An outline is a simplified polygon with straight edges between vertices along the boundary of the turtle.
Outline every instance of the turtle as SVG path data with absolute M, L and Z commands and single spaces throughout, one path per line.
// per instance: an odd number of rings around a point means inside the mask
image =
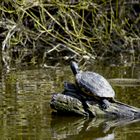
M 83 93 L 91 97 L 92 97 L 98 101 L 99 101 L 100 105 L 101 108 L 103 109 L 107 109 L 109 107 L 110 103 L 110 101 L 115 101 L 114 96 L 115 98 L 115 92 L 114 90 L 107 80 L 101 75 L 97 73 L 89 71 L 81 71 L 78 66 L 78 65 L 75 61 L 71 61 L 70 66 L 73 73 L 75 77 L 76 84 Z

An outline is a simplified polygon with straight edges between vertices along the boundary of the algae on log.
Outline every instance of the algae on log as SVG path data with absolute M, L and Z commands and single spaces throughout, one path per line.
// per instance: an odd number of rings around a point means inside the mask
M 120 102 L 116 101 L 110 101 L 110 106 L 106 109 L 102 109 L 100 103 L 96 100 L 86 100 L 85 103 L 84 103 L 78 99 L 81 97 L 78 97 L 81 94 L 76 94 L 75 92 L 75 97 L 70 95 L 66 94 L 57 93 L 52 96 L 52 99 L 50 104 L 52 109 L 54 109 L 58 112 L 74 113 L 77 114 L 85 116 L 94 117 L 110 117 L 117 118 L 115 117 L 124 118 L 131 118 L 135 119 L 136 118 L 140 118 L 140 109 L 135 107 L 130 106 Z M 85 105 L 86 103 L 86 107 Z M 76 97 L 77 96 L 77 99 Z

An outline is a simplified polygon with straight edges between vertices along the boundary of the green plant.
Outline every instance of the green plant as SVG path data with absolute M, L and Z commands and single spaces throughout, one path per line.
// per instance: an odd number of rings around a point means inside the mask
M 40 60 L 44 62 L 50 57 L 61 57 L 65 55 L 65 51 L 70 52 L 67 53 L 68 57 L 72 55 L 76 55 L 80 58 L 86 55 L 90 57 L 103 57 L 110 56 L 117 54 L 123 54 L 123 52 L 139 52 L 140 48 L 138 46 L 140 39 L 139 27 L 139 23 L 140 19 L 138 10 L 139 6 L 138 4 L 130 3 L 125 2 L 125 0 L 117 0 L 113 1 L 109 0 L 99 0 L 101 1 L 91 0 L 74 1 L 54 0 L 50 1 L 48 0 L 9 0 L 5 1 L 0 1 L 0 23 L 1 33 L 0 40 L 2 40 L 1 50 L 2 54 L 2 58 L 4 62 L 7 67 L 13 63 L 20 64 L 24 62 L 29 62 L 35 64 Z

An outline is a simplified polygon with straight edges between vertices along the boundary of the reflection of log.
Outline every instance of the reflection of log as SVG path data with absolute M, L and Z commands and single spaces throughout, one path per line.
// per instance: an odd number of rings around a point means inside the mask
M 111 83 L 118 86 L 140 86 L 140 79 L 136 79 L 124 78 L 116 78 L 114 79 L 109 79 L 110 83 Z
M 93 98 L 92 99 L 83 95 L 84 94 L 78 93 L 81 91 L 77 90 L 76 86 L 73 85 L 75 84 L 67 84 L 63 93 L 63 94 L 58 93 L 53 95 L 52 98 L 51 103 L 51 107 L 59 112 L 62 112 L 73 113 L 85 116 L 98 117 L 118 117 L 135 118 L 139 118 L 140 116 L 140 109 L 135 107 L 133 107 L 117 101 L 109 101 L 110 104 L 108 108 L 106 109 L 102 109 L 100 102 Z
M 125 118 L 117 119 L 119 118 L 114 119 L 104 118 L 97 118 L 99 119 L 93 118 L 87 118 L 71 117 L 65 117 L 57 115 L 52 117 L 51 126 L 52 137 L 56 137 L 55 138 L 60 140 L 63 139 L 78 139 L 80 138 L 86 140 L 88 135 L 88 139 L 109 139 L 114 140 L 115 138 L 115 128 L 122 126 L 124 126 L 128 124 L 135 123 L 140 119 L 134 120 L 131 118 Z M 109 138 L 110 137 L 112 138 Z

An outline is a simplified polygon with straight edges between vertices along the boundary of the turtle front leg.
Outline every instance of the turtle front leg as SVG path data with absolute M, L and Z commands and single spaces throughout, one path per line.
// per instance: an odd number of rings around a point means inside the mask
M 106 99 L 102 99 L 100 103 L 101 107 L 101 109 L 105 110 L 106 109 L 110 106 L 110 102 Z

